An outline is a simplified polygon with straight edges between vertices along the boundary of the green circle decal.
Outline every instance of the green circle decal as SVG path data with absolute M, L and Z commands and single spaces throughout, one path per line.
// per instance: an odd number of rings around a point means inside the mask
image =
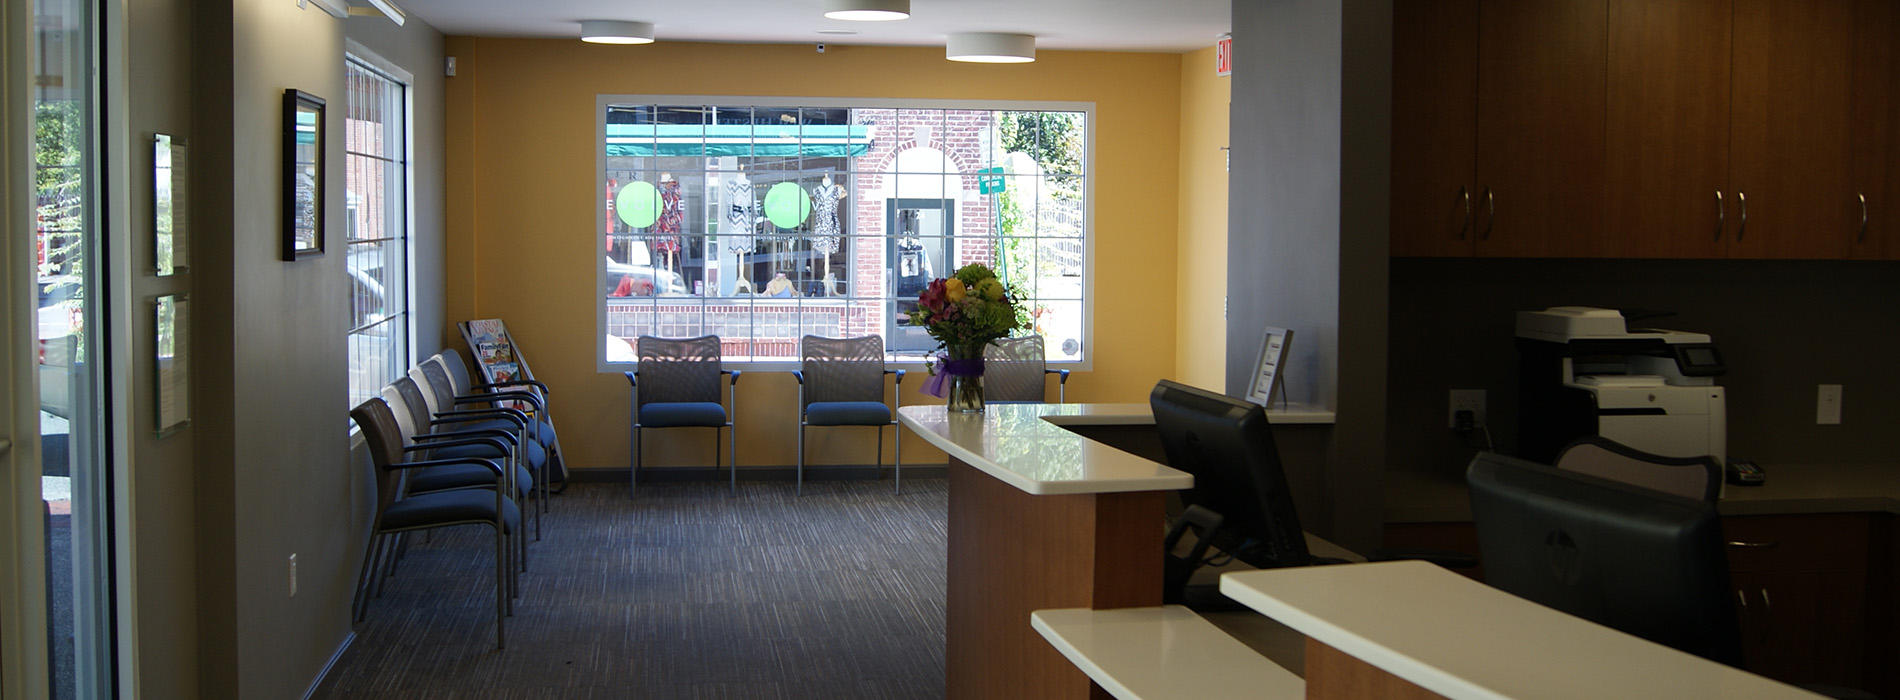
M 615 200 L 615 211 L 620 219 L 633 228 L 645 228 L 654 224 L 660 214 L 661 204 L 657 190 L 653 184 L 642 181 L 636 181 L 628 184 L 620 190 Z
M 766 217 L 776 226 L 783 229 L 797 228 L 811 213 L 811 199 L 804 189 L 792 182 L 782 182 L 772 186 L 767 193 L 763 205 Z

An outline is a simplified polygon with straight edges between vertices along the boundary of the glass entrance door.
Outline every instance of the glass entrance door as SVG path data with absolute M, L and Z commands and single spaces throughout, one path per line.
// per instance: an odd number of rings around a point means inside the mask
M 887 252 L 887 264 L 891 272 L 894 287 L 893 312 L 890 316 L 886 338 L 888 352 L 920 356 L 935 348 L 937 343 L 924 328 L 911 324 L 908 314 L 916 309 L 918 296 L 932 280 L 949 275 L 950 247 L 953 233 L 951 215 L 954 199 L 887 199 L 886 230 L 893 233 Z

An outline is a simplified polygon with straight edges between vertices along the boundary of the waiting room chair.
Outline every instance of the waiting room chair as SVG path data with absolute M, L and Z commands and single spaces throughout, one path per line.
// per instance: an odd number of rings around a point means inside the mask
M 1720 494 L 1724 468 L 1711 456 L 1687 457 L 1667 457 L 1642 451 L 1606 438 L 1594 436 L 1581 439 L 1563 448 L 1553 465 L 1557 468 L 1714 503 Z
M 362 429 L 375 474 L 377 508 L 354 597 L 355 619 L 360 623 L 367 613 L 369 587 L 380 578 L 379 572 L 394 553 L 394 537 L 408 532 L 471 524 L 485 525 L 494 528 L 496 568 L 496 624 L 498 648 L 505 648 L 505 617 L 512 613 L 513 563 L 508 539 L 520 531 L 521 513 L 514 500 L 508 497 L 503 467 L 495 460 L 462 459 L 444 460 L 408 460 L 413 451 L 404 445 L 396 417 L 382 397 L 368 399 L 351 410 L 351 417 Z M 415 494 L 407 493 L 407 478 L 417 470 L 470 463 L 487 470 L 492 478 L 487 488 L 454 490 Z
M 451 372 L 463 371 L 457 387 L 459 394 L 506 391 L 524 391 L 536 395 L 541 402 L 536 405 L 537 415 L 543 421 L 543 443 L 550 451 L 550 481 L 565 484 L 566 475 L 564 455 L 552 430 L 550 391 L 547 385 L 536 380 L 524 356 L 503 323 L 499 318 L 461 322 L 458 326 L 473 357 L 475 372 L 470 374 L 460 363 L 461 357 L 450 349 L 440 353 Z M 469 381 L 471 377 L 481 377 L 480 381 Z M 454 363 L 447 362 L 448 358 L 454 358 Z
M 985 401 L 989 403 L 1046 403 L 1046 374 L 1058 374 L 1059 403 L 1066 402 L 1066 382 L 1070 374 L 1070 369 L 1047 369 L 1044 341 L 1040 334 L 1020 337 L 997 339 L 986 347 L 984 353 L 984 373 L 982 378 Z
M 636 339 L 637 369 L 624 373 L 631 387 L 632 429 L 629 497 L 634 495 L 642 462 L 642 429 L 694 427 L 713 428 L 716 466 L 719 460 L 718 430 L 727 429 L 732 454 L 729 481 L 729 497 L 736 494 L 736 432 L 732 418 L 736 413 L 736 384 L 743 372 L 723 369 L 721 342 L 718 336 L 708 335 L 689 339 L 675 339 L 641 336 Z M 722 375 L 729 376 L 728 405 L 722 407 L 719 389 Z
M 835 338 L 807 335 L 800 342 L 801 370 L 792 372 L 799 385 L 799 426 L 797 464 L 797 492 L 802 494 L 802 479 L 805 462 L 805 436 L 807 426 L 873 426 L 877 431 L 877 461 L 881 478 L 882 426 L 896 426 L 895 415 L 896 390 L 892 394 L 891 404 L 885 404 L 883 376 L 895 374 L 895 387 L 899 389 L 906 370 L 885 368 L 883 339 L 877 336 Z M 894 431 L 896 445 L 894 455 L 894 493 L 901 493 L 901 436 Z
M 541 508 L 547 509 L 547 493 L 558 490 L 551 487 L 554 481 L 565 483 L 558 442 L 546 408 L 546 392 L 526 391 L 508 391 L 492 386 L 471 385 L 459 355 L 452 350 L 446 350 L 430 358 L 411 370 L 412 377 L 419 373 L 418 385 L 430 390 L 427 395 L 432 398 L 432 409 L 443 419 L 482 415 L 482 411 L 506 410 L 519 411 L 528 422 L 525 433 L 532 440 L 526 446 L 528 461 L 535 465 L 543 493 Z M 502 417 L 477 421 L 475 427 L 506 428 Z M 505 422 L 516 423 L 511 413 Z M 512 406 L 525 406 L 530 410 L 524 411 Z
M 412 368 L 412 376 L 399 379 L 383 388 L 382 396 L 396 418 L 404 446 L 430 459 L 483 459 L 500 460 L 511 488 L 509 494 L 519 502 L 537 497 L 536 484 L 544 468 L 545 455 L 534 442 L 522 436 L 523 426 L 529 419 L 519 411 L 504 408 L 489 412 L 471 411 L 447 419 L 435 418 L 429 392 L 419 387 Z M 485 486 L 487 482 L 486 472 L 466 464 L 425 469 L 410 476 L 407 491 L 415 493 Z M 540 537 L 541 515 L 536 509 L 536 538 Z M 488 418 L 485 413 L 510 417 L 514 420 Z

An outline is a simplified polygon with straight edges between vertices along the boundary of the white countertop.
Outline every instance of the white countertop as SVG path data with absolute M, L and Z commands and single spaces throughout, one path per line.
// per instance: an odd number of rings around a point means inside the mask
M 1726 698 L 1813 700 L 1818 695 L 1643 640 L 1498 591 L 1432 564 L 1420 560 L 1293 568 L 1226 574 L 1220 592 L 1323 643 L 1451 700 L 1666 698 L 1686 700 Z
M 1039 495 L 1175 490 L 1190 488 L 1194 479 L 1188 474 L 1094 441 L 1042 419 L 1047 414 L 1079 416 L 1092 409 L 1086 404 L 990 404 L 982 414 L 947 414 L 945 405 L 909 405 L 898 409 L 899 422 L 951 456 L 1028 493 Z M 1105 410 L 1104 415 L 1127 415 L 1126 407 L 1119 412 Z
M 1302 678 L 1267 659 L 1193 612 L 1179 605 L 1105 610 L 1077 609 L 1038 610 L 1031 614 L 1032 627 L 1097 684 L 1120 700 L 1196 699 L 1301 700 L 1306 692 Z

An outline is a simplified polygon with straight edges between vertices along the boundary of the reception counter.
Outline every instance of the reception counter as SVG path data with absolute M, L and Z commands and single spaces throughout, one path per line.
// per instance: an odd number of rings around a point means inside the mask
M 1029 624 L 1031 611 L 1050 608 L 1112 609 L 1160 605 L 1165 494 L 1193 485 L 1188 474 L 1101 444 L 1043 418 L 1090 421 L 1139 420 L 1147 413 L 1145 405 L 997 404 L 982 414 L 951 415 L 941 406 L 909 406 L 899 409 L 899 422 L 949 455 L 948 557 L 946 571 L 946 697 L 951 699 L 1090 698 L 1091 680 L 1039 637 Z

